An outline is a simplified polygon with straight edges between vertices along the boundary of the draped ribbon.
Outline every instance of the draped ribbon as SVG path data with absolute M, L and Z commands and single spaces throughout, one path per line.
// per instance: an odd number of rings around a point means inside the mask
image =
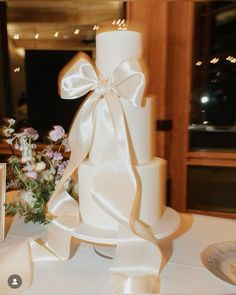
M 117 67 L 109 78 L 103 78 L 98 75 L 89 60 L 82 55 L 78 58 L 66 67 L 61 76 L 60 85 L 60 94 L 63 99 L 74 99 L 91 92 L 76 115 L 69 134 L 69 141 L 71 148 L 71 156 L 67 167 L 48 204 L 48 211 L 55 217 L 48 230 L 48 240 L 44 249 L 48 249 L 60 259 L 67 260 L 70 255 L 70 242 L 73 231 L 80 222 L 80 212 L 78 203 L 64 190 L 64 183 L 82 163 L 88 155 L 92 145 L 96 121 L 96 112 L 97 106 L 101 100 L 105 106 L 103 110 L 105 123 L 113 130 L 112 139 L 114 143 L 108 157 L 107 150 L 101 150 L 94 164 L 95 173 L 92 183 L 92 195 L 96 203 L 108 214 L 119 222 L 119 231 L 116 251 L 111 270 L 115 284 L 115 293 L 150 293 L 154 291 L 154 287 L 163 261 L 160 249 L 150 227 L 139 220 L 140 195 L 138 191 L 137 172 L 131 162 L 130 151 L 125 118 L 122 106 L 121 99 L 125 99 L 135 106 L 141 106 L 145 84 L 145 78 L 139 62 L 135 57 L 124 62 Z

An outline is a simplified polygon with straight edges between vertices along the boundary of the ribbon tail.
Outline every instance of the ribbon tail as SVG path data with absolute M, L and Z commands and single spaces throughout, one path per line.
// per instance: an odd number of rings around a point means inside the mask
M 69 178 L 80 165 L 87 155 L 89 151 L 91 145 L 93 133 L 94 125 L 93 127 L 94 115 L 94 110 L 99 97 L 96 93 L 94 93 L 88 97 L 78 112 L 72 125 L 69 135 L 69 141 L 71 149 L 71 156 L 63 175 L 56 188 L 48 203 L 48 211 L 54 215 L 57 216 L 61 215 L 58 204 L 64 206 L 63 202 L 60 202 L 60 196 L 64 191 L 64 185 L 65 181 Z
M 162 255 L 160 250 L 150 228 L 138 221 L 140 196 L 138 193 L 136 176 L 131 163 L 125 121 L 123 111 L 119 99 L 115 93 L 111 95 L 106 95 L 106 100 L 109 107 L 117 142 L 116 147 L 117 151 L 112 153 L 116 156 L 111 162 L 106 163 L 106 154 L 101 157 L 100 162 L 95 165 L 96 172 L 93 180 L 92 191 L 93 196 L 98 205 L 119 222 L 119 235 L 115 258 L 111 270 L 116 280 L 120 281 L 117 292 L 127 293 L 140 292 L 146 293 L 154 290 L 162 262 Z

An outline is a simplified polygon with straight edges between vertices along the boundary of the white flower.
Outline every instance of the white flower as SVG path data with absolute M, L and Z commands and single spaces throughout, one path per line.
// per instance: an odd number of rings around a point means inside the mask
M 22 191 L 21 195 L 21 199 L 30 206 L 33 207 L 33 206 L 35 202 L 35 198 L 33 197 L 33 193 L 28 191 Z
M 43 179 L 47 181 L 52 181 L 53 180 L 53 176 L 49 170 L 45 170 L 47 171 L 43 171 L 42 175 L 42 179 Z
M 35 165 L 35 170 L 37 171 L 41 171 L 45 169 L 46 165 L 43 161 L 39 162 Z
M 28 156 L 24 156 L 26 157 L 22 157 L 21 160 L 22 163 L 26 163 L 32 160 L 32 157 Z
M 9 119 L 7 120 L 10 125 L 11 126 L 15 124 L 15 120 L 11 118 L 12 119 Z
M 13 132 L 14 134 L 14 129 L 12 128 L 6 127 L 8 128 L 3 128 L 3 131 L 6 137 L 10 137 L 12 134 Z

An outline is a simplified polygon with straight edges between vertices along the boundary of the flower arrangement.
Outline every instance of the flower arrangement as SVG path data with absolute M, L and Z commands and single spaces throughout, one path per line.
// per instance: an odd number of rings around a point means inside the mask
M 5 205 L 7 214 L 13 215 L 17 213 L 24 217 L 26 223 L 30 221 L 42 224 L 46 224 L 50 221 L 50 217 L 47 213 L 46 205 L 63 173 L 68 161 L 64 159 L 63 152 L 68 152 L 69 148 L 68 139 L 64 130 L 61 126 L 54 126 L 52 130 L 48 133 L 48 138 L 50 142 L 42 151 L 36 150 L 37 147 L 35 143 L 39 136 L 36 130 L 32 128 L 26 128 L 21 132 L 16 132 L 14 127 L 15 121 L 12 119 L 8 119 L 8 126 L 3 126 L 3 132 L 6 138 L 6 142 L 10 145 L 13 154 L 8 160 L 8 169 L 10 181 L 7 182 L 7 190 L 18 190 L 18 191 L 13 200 L 7 201 Z

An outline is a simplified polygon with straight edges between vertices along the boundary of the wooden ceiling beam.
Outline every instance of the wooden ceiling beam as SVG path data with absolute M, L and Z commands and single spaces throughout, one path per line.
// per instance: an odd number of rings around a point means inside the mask
M 87 44 L 78 40 L 46 40 L 42 39 L 34 40 L 23 39 L 21 40 L 13 41 L 15 47 L 18 48 L 23 48 L 26 50 L 77 50 L 93 50 L 96 48 L 95 47 L 94 43 L 88 44 Z
M 54 24 L 58 24 L 85 25 L 92 25 L 101 23 L 121 17 L 117 12 L 106 14 L 102 12 L 92 13 L 87 13 L 85 14 L 77 12 L 72 13 L 72 12 L 69 13 L 65 11 L 63 12 L 54 11 L 56 12 L 44 11 L 39 11 L 25 10 L 20 13 L 15 11 L 9 11 L 8 16 L 8 23 L 40 23 L 44 24 L 47 23 Z

